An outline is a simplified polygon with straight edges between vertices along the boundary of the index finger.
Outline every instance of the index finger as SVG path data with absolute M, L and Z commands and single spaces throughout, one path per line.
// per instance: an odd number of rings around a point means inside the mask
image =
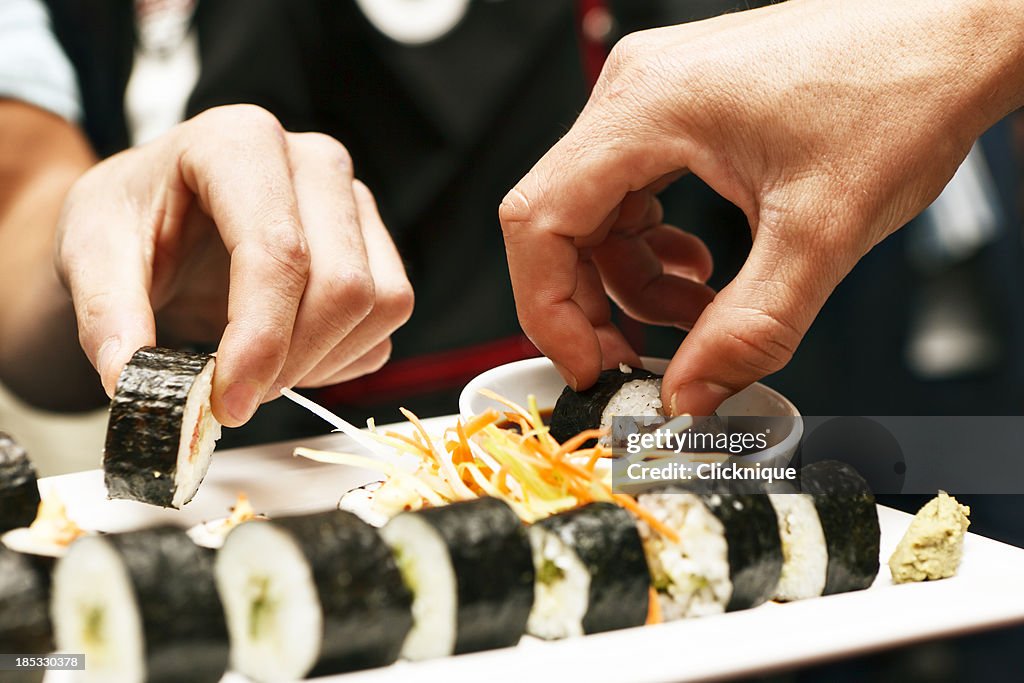
M 589 387 L 598 377 L 603 361 L 597 332 L 573 297 L 604 296 L 604 292 L 577 291 L 588 284 L 577 279 L 578 243 L 609 227 L 626 195 L 681 167 L 677 152 L 657 156 L 648 152 L 646 141 L 621 137 L 621 133 L 591 121 L 601 117 L 600 106 L 594 105 L 581 117 L 566 136 L 549 151 L 503 200 L 499 210 L 518 316 L 525 333 L 537 347 L 557 365 L 568 383 L 577 388 Z
M 283 128 L 271 114 L 252 106 L 221 108 L 198 117 L 180 157 L 183 180 L 215 222 L 231 258 L 228 300 L 228 322 L 219 346 L 212 398 L 212 410 L 219 421 L 228 426 L 239 426 L 248 420 L 275 381 L 286 361 L 298 307 L 306 285 L 310 264 L 309 250 L 303 233 L 287 155 Z

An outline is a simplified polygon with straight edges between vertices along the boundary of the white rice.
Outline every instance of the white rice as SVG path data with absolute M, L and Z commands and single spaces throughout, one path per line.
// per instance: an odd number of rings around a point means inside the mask
M 784 561 L 781 577 L 775 593 L 775 600 L 788 601 L 820 596 L 825 587 L 828 558 L 824 533 L 812 498 L 809 494 L 794 493 L 770 493 L 769 497 L 777 516 Z
M 146 679 L 145 648 L 142 622 L 131 581 L 120 556 L 108 541 L 100 537 L 85 537 L 74 543 L 63 560 L 59 562 L 54 573 L 51 604 L 57 652 L 84 653 L 87 665 L 81 680 L 109 683 L 140 683 Z
M 188 394 L 182 420 L 179 448 L 174 479 L 175 491 L 171 505 L 179 509 L 193 498 L 208 470 L 215 444 L 221 435 L 221 426 L 214 417 L 210 405 L 210 400 L 215 362 L 212 358 L 195 379 Z M 192 441 L 198 426 L 198 439 L 193 449 Z
M 529 528 L 529 534 L 536 574 L 534 603 L 527 623 L 527 633 L 545 639 L 556 639 L 584 635 L 582 621 L 589 607 L 590 574 L 575 552 L 563 542 L 559 536 L 539 526 Z M 552 570 L 544 568 L 549 562 L 556 568 L 557 577 L 549 581 L 542 581 L 541 577 Z
M 217 556 L 215 567 L 215 578 L 225 611 L 231 643 L 231 662 L 234 669 L 257 681 L 300 680 L 313 668 L 319 656 L 323 630 L 322 608 L 308 561 L 290 535 L 269 522 L 252 521 L 241 524 L 229 534 Z
M 626 382 L 611 398 L 602 413 L 601 417 L 600 428 L 612 432 L 614 418 L 620 416 L 641 417 L 639 416 L 654 417 L 662 415 L 661 386 L 661 379 L 643 379 Z M 606 446 L 611 442 L 609 437 L 604 437 L 599 442 Z
M 434 527 L 415 514 L 400 514 L 391 520 L 381 531 L 383 538 L 395 554 L 396 562 L 406 584 L 413 595 L 412 613 L 414 623 L 404 642 L 401 655 L 406 659 L 419 660 L 447 656 L 454 652 L 457 634 L 457 583 L 446 544 Z
M 723 613 L 732 595 L 727 542 L 722 524 L 715 515 L 708 510 L 698 496 L 688 493 L 649 493 L 640 495 L 638 503 L 679 536 L 679 543 L 673 543 L 653 530 L 641 519 L 638 524 L 653 582 L 657 592 L 662 619 L 668 621 L 689 617 Z

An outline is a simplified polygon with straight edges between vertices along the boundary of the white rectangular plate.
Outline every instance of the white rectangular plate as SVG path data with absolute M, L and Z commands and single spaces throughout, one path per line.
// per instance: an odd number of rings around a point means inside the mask
M 880 506 L 882 571 L 869 590 L 785 604 L 770 603 L 750 610 L 547 643 L 528 637 L 514 648 L 416 663 L 402 662 L 389 667 L 316 680 L 346 683 L 406 683 L 411 680 L 456 682 L 564 680 L 569 681 L 674 681 L 734 676 L 792 667 L 896 645 L 1024 621 L 1024 550 L 968 533 L 959 575 L 942 581 L 897 586 L 892 584 L 886 561 L 909 524 L 911 515 Z M 225 516 L 240 491 L 248 495 L 256 511 L 270 516 L 331 509 L 345 491 L 378 478 L 374 473 L 357 468 L 319 464 L 291 456 L 296 445 L 358 453 L 365 452 L 342 435 L 333 435 L 217 453 L 199 494 L 183 511 L 165 510 L 133 502 L 107 500 L 100 470 L 47 478 L 40 483 L 44 491 L 51 487 L 65 500 L 70 517 L 88 530 L 114 532 L 167 523 L 188 527 Z M 439 432 L 455 418 L 440 418 L 424 421 L 429 430 Z M 50 672 L 47 682 L 72 681 L 73 672 Z M 245 678 L 230 673 L 222 683 L 243 683 Z M 409 425 L 388 427 L 404 431 Z

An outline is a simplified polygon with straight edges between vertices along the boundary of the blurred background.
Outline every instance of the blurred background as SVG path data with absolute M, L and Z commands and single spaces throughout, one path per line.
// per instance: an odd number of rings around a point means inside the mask
M 763 4 L 730 0 L 425 0 L 412 4 L 398 0 L 306 0 L 288 3 L 263 0 L 3 0 L 0 17 L 36 12 L 75 76 L 66 97 L 76 104 L 59 112 L 80 124 L 101 157 L 156 137 L 175 123 L 212 106 L 246 101 L 270 109 L 290 130 L 321 130 L 347 145 L 359 175 L 373 188 L 417 292 L 417 309 L 410 323 L 395 335 L 393 362 L 374 375 L 318 392 L 313 396 L 354 421 L 395 421 L 401 404 L 424 416 L 454 412 L 456 395 L 467 380 L 490 366 L 536 354 L 517 326 L 495 209 L 504 193 L 572 123 L 611 45 L 634 30 L 691 21 Z M 1017 415 L 1024 403 L 1024 290 L 1020 192 L 1024 124 L 1019 116 L 1000 123 L 983 137 L 936 205 L 869 254 L 833 294 L 790 365 L 768 380 L 808 415 Z M 103 413 L 59 417 L 35 412 L 0 392 L 0 426 L 24 441 L 45 474 L 96 466 L 101 448 Z M 720 288 L 732 278 L 750 249 L 749 229 L 740 211 L 688 176 L 663 193 L 667 221 L 702 236 L 717 262 L 711 285 Z M 279 401 L 266 406 L 248 426 L 225 435 L 224 447 L 322 433 L 316 419 Z M 677 330 L 646 328 L 620 315 L 620 323 L 637 348 L 650 355 L 670 356 L 684 336 Z M 9 80 L 18 60 L 12 59 L 0 74 Z M 23 29 L 21 49 L 34 46 Z M 2 30 L 17 30 L 19 23 L 7 21 Z
M 0 0 L 0 96 L 24 98 L 80 124 L 101 157 L 157 136 L 174 124 L 212 106 L 239 102 L 256 103 L 272 111 L 289 130 L 322 130 L 348 146 L 360 177 L 374 190 L 417 292 L 417 309 L 410 324 L 394 336 L 394 361 L 373 376 L 310 394 L 357 424 L 374 415 L 379 424 L 398 420 L 398 404 L 425 416 L 456 412 L 455 396 L 468 379 L 491 366 L 537 354 L 517 326 L 495 209 L 509 187 L 571 126 L 611 44 L 630 31 L 705 18 L 768 3 L 703 0 L 295 0 Z M 766 380 L 808 415 L 1011 415 L 1024 409 L 1024 253 L 1021 214 L 1024 119 L 1016 114 L 986 133 L 937 204 L 870 253 L 831 297 L 789 367 Z M 1024 635 L 1013 631 L 932 644 L 770 679 L 950 681 L 974 677 L 986 667 L 1012 672 Z M 75 415 L 52 415 L 33 410 L 0 387 L 0 428 L 24 443 L 43 476 L 99 466 L 106 409 Z M 712 286 L 721 287 L 733 277 L 751 244 L 743 214 L 691 176 L 664 192 L 667 221 L 702 236 L 716 259 Z M 18 56 L 40 45 L 39 26 L 73 69 L 74 81 L 64 94 L 75 105 L 61 109 L 19 87 Z M 263 407 L 248 426 L 225 435 L 224 447 L 324 433 L 326 428 L 305 413 L 279 401 Z M 975 512 L 972 530 L 1024 544 L 1020 496 L 968 500 Z M 644 327 L 620 316 L 620 323 L 637 348 L 650 355 L 671 356 L 684 333 Z M 917 500 L 885 501 L 913 510 Z

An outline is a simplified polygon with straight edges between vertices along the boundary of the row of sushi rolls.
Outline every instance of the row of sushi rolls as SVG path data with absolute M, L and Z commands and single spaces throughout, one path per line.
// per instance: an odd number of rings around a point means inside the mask
M 670 483 L 630 497 L 610 491 L 601 461 L 612 454 L 603 442 L 609 417 L 626 409 L 638 415 L 638 396 L 656 411 L 660 377 L 625 367 L 603 373 L 597 387 L 578 394 L 567 387 L 546 428 L 533 404 L 475 417 L 434 440 L 412 414 L 414 436 L 357 431 L 358 438 L 420 460 L 414 471 L 381 464 L 384 481 L 345 497 L 337 510 L 268 519 L 241 504 L 223 521 L 219 549 L 200 546 L 185 529 L 169 526 L 112 534 L 82 531 L 66 514 L 58 499 L 40 495 L 36 474 L 25 452 L 12 438 L 0 434 L 0 526 L 6 545 L 0 547 L 0 653 L 85 653 L 84 681 L 217 681 L 231 668 L 256 681 L 282 681 L 517 645 L 524 634 L 552 640 L 752 608 L 771 600 L 785 602 L 869 588 L 879 572 L 880 527 L 874 498 L 865 480 L 847 464 L 821 461 L 804 467 L 799 491 L 710 490 Z M 121 376 L 110 412 L 103 467 L 109 496 L 180 508 L 193 497 L 205 474 L 220 429 L 208 407 L 214 359 L 198 354 L 149 348 L 138 351 Z M 969 510 L 943 493 L 928 506 L 956 509 L 956 530 L 931 543 L 926 532 L 902 542 L 905 556 L 895 581 L 940 578 L 956 571 Z M 47 554 L 14 550 L 27 533 L 57 549 Z M 366 466 L 372 458 L 307 452 L 306 457 Z M 40 680 L 42 671 L 4 672 L 4 680 Z M 354 500 L 372 503 L 363 515 L 342 508 Z

